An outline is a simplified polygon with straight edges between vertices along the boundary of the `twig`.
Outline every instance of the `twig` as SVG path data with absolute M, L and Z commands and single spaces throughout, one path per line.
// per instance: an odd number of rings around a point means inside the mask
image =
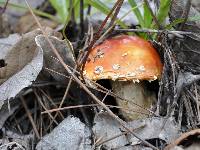
M 197 116 L 195 115 L 194 114 L 194 110 L 193 112 L 192 104 L 188 97 L 188 95 L 186 95 L 186 92 L 190 94 L 188 90 L 185 88 L 184 89 L 185 92 L 183 92 L 183 97 L 182 95 L 183 99 L 185 108 L 187 113 L 186 113 L 188 121 L 189 119 L 188 125 L 191 124 L 191 128 L 195 129 L 196 127 L 197 129 L 197 123 L 195 119 L 193 119 Z
M 114 29 L 114 31 L 119 32 L 137 32 L 152 33 L 161 33 L 172 34 L 177 35 L 175 34 L 188 35 L 194 35 L 199 36 L 196 34 L 200 34 L 198 32 L 194 32 L 182 31 L 178 31 L 166 30 L 162 30 L 148 29 Z
M 39 120 L 40 118 L 40 126 L 39 124 L 40 128 L 40 135 L 42 138 L 43 134 L 43 127 L 42 129 L 43 125 L 43 119 L 41 114 Z
M 194 86 L 195 98 L 194 98 L 196 102 L 197 108 L 197 113 L 198 123 L 200 120 L 200 114 L 199 101 L 198 97 L 199 95 L 197 91 L 197 84 L 195 82 Z
M 35 90 L 34 89 L 34 93 L 36 96 L 38 101 L 43 108 L 44 110 L 48 110 L 43 103 Z M 57 126 L 58 124 L 58 123 L 50 113 L 48 113 L 48 114 L 53 121 L 53 123 L 54 121 Z
M 58 108 L 58 109 L 61 108 L 64 102 L 64 101 L 66 98 L 68 94 L 68 92 L 70 88 L 72 81 L 72 77 L 70 77 L 70 79 L 66 89 L 63 97 Z M 49 126 L 51 126 L 51 124 L 52 124 L 54 119 L 57 117 L 58 113 L 57 111 L 56 114 L 54 116 L 52 121 L 50 122 Z
M 181 100 L 179 106 L 178 119 L 177 118 L 178 122 L 178 127 L 182 128 L 181 127 L 183 116 L 183 100 Z
M 124 1 L 125 0 L 121 0 L 117 6 L 113 16 L 108 27 L 108 28 L 112 26 L 113 26 L 114 23 L 116 19 L 122 5 Z
M 122 133 L 112 137 L 103 141 L 99 140 L 99 141 L 95 143 L 97 148 L 99 146 L 114 139 L 127 134 L 130 132 L 126 131 Z M 144 127 L 146 125 L 143 125 L 135 129 L 133 129 L 134 131 L 140 129 Z
M 43 90 L 39 88 L 39 89 L 44 95 L 53 105 L 55 108 L 57 107 L 55 103 L 53 101 Z M 58 112 L 62 118 L 63 120 L 64 118 L 64 117 L 62 113 L 63 112 L 58 111 Z
M 46 110 L 40 113 L 42 114 L 51 113 L 57 111 L 65 110 L 70 109 L 80 108 L 85 107 L 89 107 L 102 106 L 98 104 L 90 104 L 86 105 L 82 105 L 70 106 L 59 108 L 52 109 L 50 110 Z M 146 115 L 150 115 L 149 114 L 142 112 L 132 110 L 118 106 L 109 105 L 105 105 L 110 108 L 113 108 L 124 109 L 121 111 L 126 110 L 133 111 L 133 112 Z
M 72 79 L 73 79 L 70 75 L 69 79 L 70 78 L 66 89 L 60 104 L 59 107 L 60 108 L 61 108 L 63 104 L 65 99 L 66 99 L 67 96 L 72 83 Z M 65 39 L 69 47 L 71 52 L 72 52 L 74 60 L 75 60 L 75 56 L 74 52 L 73 47 L 70 42 L 67 38 L 64 33 L 65 29 L 64 28 L 63 32 Z M 76 61 L 75 66 L 73 70 L 73 74 L 74 74 L 76 70 L 78 65 Z M 58 113 L 57 111 L 54 117 L 54 119 L 57 117 Z M 49 126 L 54 122 L 51 121 L 49 125 Z M 74 8 L 71 8 L 71 11 L 74 11 L 72 9 Z M 71 0 L 70 2 L 72 4 L 73 4 Z
M 34 131 L 37 138 L 40 139 L 40 136 L 35 124 L 32 117 L 30 112 L 29 111 L 24 99 L 21 95 L 20 98 L 20 99 L 25 110 L 30 121 Z
M 84 0 L 80 0 L 80 28 L 81 34 L 80 38 L 82 39 L 84 36 Z
M 176 146 L 180 144 L 183 140 L 188 138 L 190 136 L 199 135 L 200 133 L 200 129 L 194 129 L 196 130 L 192 130 L 188 132 L 184 133 L 178 138 L 166 147 L 165 148 L 164 150 L 171 150 Z

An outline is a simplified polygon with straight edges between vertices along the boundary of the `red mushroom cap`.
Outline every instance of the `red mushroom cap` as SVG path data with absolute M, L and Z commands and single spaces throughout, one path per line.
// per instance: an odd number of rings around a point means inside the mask
M 92 49 L 84 68 L 84 76 L 92 80 L 108 79 L 117 80 L 121 80 L 125 81 L 130 80 L 136 81 L 143 80 L 154 80 L 160 78 L 162 69 L 162 64 L 159 56 L 157 52 L 149 42 L 143 39 L 136 36 L 121 35 L 110 39 L 105 40 L 104 42 L 97 46 Z

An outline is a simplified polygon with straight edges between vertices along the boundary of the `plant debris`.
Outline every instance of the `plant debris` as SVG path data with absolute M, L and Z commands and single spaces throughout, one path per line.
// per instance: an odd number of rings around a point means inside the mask
M 0 3 L 0 132 L 0 149 L 40 150 L 44 149 L 67 150 L 130 150 L 134 149 L 149 150 L 194 149 L 199 146 L 200 107 L 199 103 L 200 85 L 200 66 L 199 55 L 200 39 L 199 2 L 188 0 L 169 0 L 156 2 L 148 0 L 141 1 L 135 0 L 113 0 L 81 1 L 51 0 L 33 1 L 6 0 Z M 124 69 L 124 65 L 136 67 L 133 73 L 124 71 L 126 77 L 134 77 L 138 74 L 143 74 L 149 69 L 144 64 L 137 65 L 136 61 L 144 57 L 143 63 L 147 60 L 147 51 L 133 52 L 134 58 L 131 62 L 126 62 L 131 50 L 138 47 L 133 45 L 129 47 L 127 39 L 117 41 L 122 44 L 124 41 L 124 47 L 118 46 L 124 51 L 119 54 L 119 58 L 116 57 L 117 52 L 115 47 L 111 56 L 107 57 L 108 48 L 117 46 L 116 40 L 107 47 L 97 48 L 95 53 L 91 50 L 114 37 L 127 37 L 140 37 L 148 41 L 148 46 L 150 42 L 161 61 L 159 72 L 163 73 L 155 76 L 149 80 L 145 81 L 129 78 L 125 89 L 121 91 L 121 84 L 115 84 L 107 78 L 101 77 L 97 80 L 88 79 L 89 72 L 85 69 L 89 62 L 93 64 L 107 58 L 108 62 L 100 63 L 92 68 L 92 73 L 98 76 L 108 73 L 105 65 L 109 66 L 111 71 L 117 72 Z M 152 105 L 147 108 L 139 98 L 143 93 L 152 95 Z M 129 120 L 123 112 L 129 113 L 133 112 L 142 117 Z M 111 78 L 117 82 L 123 78 L 119 73 Z M 133 81 L 135 86 L 139 83 L 146 88 L 141 88 L 137 86 L 130 88 Z M 139 42 L 141 48 L 146 45 Z M 141 98 L 146 102 L 148 98 Z M 155 67 L 156 62 L 150 69 Z M 131 105 L 127 107 L 129 101 Z
M 48 69 L 49 70 L 54 70 L 52 71 L 46 71 L 46 74 L 51 74 L 55 80 L 60 81 L 66 81 L 66 77 L 61 76 L 60 74 L 67 75 L 67 73 L 63 66 L 61 65 L 60 64 L 59 60 L 57 59 L 55 55 L 52 51 L 50 46 L 48 43 L 48 42 L 43 35 L 39 35 L 35 38 L 37 46 L 44 52 L 44 67 Z M 61 40 L 54 36 L 50 36 L 52 37 L 49 37 L 51 41 L 60 54 L 67 65 L 71 67 L 71 69 L 73 69 L 75 65 L 75 60 L 74 55 L 69 47 L 69 46 L 65 40 Z
M 94 124 L 93 131 L 95 136 L 98 141 L 95 145 L 101 146 L 107 149 L 120 148 L 118 147 L 124 146 L 128 144 L 134 146 L 139 144 L 140 140 L 135 137 L 124 130 L 123 127 L 106 113 L 101 113 L 96 116 L 96 117 L 94 121 L 95 125 Z M 162 140 L 167 144 L 171 143 L 172 142 L 181 134 L 180 129 L 180 128 L 173 118 L 168 118 L 168 119 L 160 117 L 152 117 L 154 118 L 149 118 L 136 120 L 128 123 L 129 128 L 133 130 L 139 137 L 143 137 L 145 140 L 154 139 L 158 139 Z
M 4 102 L 4 101 L 14 97 L 24 88 L 27 87 L 32 84 L 32 80 L 33 82 L 37 77 L 41 70 L 43 66 L 43 53 L 39 48 L 38 50 L 34 41 L 36 35 L 40 34 L 40 30 L 36 30 L 26 34 L 14 45 L 12 47 L 3 59 L 4 59 L 6 65 L 5 66 L 0 68 L 0 109 Z
M 91 150 L 91 141 L 90 139 L 91 133 L 88 127 L 87 127 L 77 118 L 70 116 L 65 119 L 49 134 L 43 137 L 37 145 L 36 148 L 38 150 L 46 149 L 44 150 L 53 150 L 51 149 L 58 150 L 74 149 L 83 150 Z

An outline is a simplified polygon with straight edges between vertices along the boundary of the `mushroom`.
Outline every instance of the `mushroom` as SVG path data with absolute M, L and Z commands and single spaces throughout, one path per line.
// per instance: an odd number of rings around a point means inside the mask
M 152 81 L 160 78 L 162 70 L 162 64 L 159 56 L 157 52 L 149 42 L 143 39 L 136 36 L 120 35 L 106 40 L 102 43 L 92 49 L 84 68 L 84 76 L 89 79 L 95 81 L 103 79 L 109 79 L 114 93 L 125 100 L 122 100 L 116 97 L 117 104 L 121 107 L 120 111 L 124 118 L 128 121 L 145 117 L 141 114 L 137 113 L 138 112 L 148 113 L 148 111 L 142 108 L 135 105 L 135 103 L 145 108 L 150 108 L 152 104 L 156 99 L 156 94 L 146 88 L 144 81 Z

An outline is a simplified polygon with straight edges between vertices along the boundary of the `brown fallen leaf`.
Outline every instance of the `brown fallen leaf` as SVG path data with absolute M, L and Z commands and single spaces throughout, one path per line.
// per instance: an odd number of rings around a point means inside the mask
M 5 100 L 9 99 L 16 96 L 23 88 L 27 87 L 32 84 L 32 81 L 36 80 L 36 79 L 38 75 L 42 69 L 43 65 L 43 51 L 39 48 L 37 46 L 35 42 L 35 37 L 40 34 L 43 33 L 39 30 L 35 30 L 26 34 L 22 35 L 21 39 L 13 46 L 11 48 L 1 60 L 4 64 L 4 65 L 0 67 L 0 109 L 3 104 Z M 58 35 L 51 29 L 46 27 L 45 31 L 50 35 Z M 4 51 L 0 51 L 1 54 Z
M 27 13 L 21 17 L 18 21 L 15 29 L 15 32 L 20 33 L 26 33 L 38 28 L 38 26 L 36 22 L 37 21 L 33 21 L 33 16 L 29 13 Z M 47 19 L 37 16 L 38 20 L 43 27 L 47 26 L 53 29 L 57 27 L 58 23 L 55 22 L 48 19 Z
M 21 38 L 22 37 L 18 34 L 12 34 L 7 37 L 5 38 L 0 38 L 0 51 L 1 49 L 0 55 L 1 53 L 0 58 L 1 60 L 4 59 L 7 54 L 11 49 L 11 47 L 17 43 Z
M 7 15 L 3 14 L 1 14 L 0 17 L 0 38 L 5 37 L 7 37 L 12 31 L 12 29 L 9 23 L 8 24 L 8 19 Z
M 21 70 L 25 65 L 31 61 L 36 54 L 38 50 L 36 50 L 35 37 L 36 35 L 41 34 L 41 32 L 40 30 L 36 30 L 23 35 L 22 36 L 21 40 L 14 45 L 11 49 L 9 53 L 5 56 L 4 60 L 6 65 L 5 67 L 0 68 L 0 84 L 7 80 L 9 78 L 17 72 Z
M 40 47 L 44 53 L 44 67 L 50 69 L 54 71 L 54 72 L 44 70 L 44 74 L 49 75 L 49 72 L 55 80 L 64 82 L 66 81 L 66 77 L 64 77 L 56 73 L 55 72 L 61 73 L 65 75 L 68 75 L 67 72 L 56 57 L 51 48 L 48 42 L 43 35 L 38 35 L 35 39 L 38 47 Z M 70 49 L 69 46 L 65 40 L 61 40 L 58 38 L 54 36 L 49 36 L 49 38 L 56 49 L 59 53 L 67 65 L 71 67 L 72 68 L 74 68 L 75 64 L 75 59 L 73 53 Z

